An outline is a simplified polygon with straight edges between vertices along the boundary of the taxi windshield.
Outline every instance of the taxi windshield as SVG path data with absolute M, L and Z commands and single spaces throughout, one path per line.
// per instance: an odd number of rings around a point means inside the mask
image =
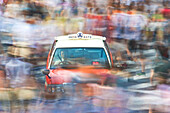
M 58 68 L 56 67 L 59 66 L 71 66 L 69 65 L 76 66 L 92 66 L 104 68 L 108 68 L 109 66 L 108 60 L 104 49 L 102 48 L 57 48 L 54 53 L 50 67 L 52 69 Z

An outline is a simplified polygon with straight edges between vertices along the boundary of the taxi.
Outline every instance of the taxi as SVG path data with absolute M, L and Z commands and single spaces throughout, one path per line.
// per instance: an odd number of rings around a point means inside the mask
M 43 70 L 43 74 L 46 76 L 45 85 L 45 90 L 49 92 L 50 90 L 50 92 L 55 88 L 61 87 L 67 84 L 74 84 L 81 83 L 79 84 L 92 83 L 105 84 L 106 80 L 107 80 L 109 71 L 113 68 L 113 62 L 112 55 L 106 42 L 106 38 L 105 37 L 87 34 L 83 34 L 82 32 L 78 32 L 77 34 L 71 34 L 71 35 L 55 37 L 55 39 L 50 51 L 48 55 L 46 68 L 47 69 Z

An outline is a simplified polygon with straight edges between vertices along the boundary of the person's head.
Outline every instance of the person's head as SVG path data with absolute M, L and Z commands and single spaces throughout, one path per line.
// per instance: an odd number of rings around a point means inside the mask
M 65 58 L 65 54 L 64 51 L 61 51 L 60 56 L 61 54 L 61 58 Z
M 160 9 L 156 9 L 155 13 L 158 14 L 162 13 L 161 12 L 161 10 Z
M 129 6 L 129 10 L 135 10 L 136 8 L 134 0 L 133 2 L 131 2 Z
M 163 4 L 164 8 L 169 8 L 170 3 L 168 2 L 170 1 L 163 1 Z
M 113 9 L 110 7 L 107 8 L 107 13 L 108 15 L 112 15 L 112 13 Z
M 150 4 L 150 0 L 145 0 L 145 4 L 149 5 Z

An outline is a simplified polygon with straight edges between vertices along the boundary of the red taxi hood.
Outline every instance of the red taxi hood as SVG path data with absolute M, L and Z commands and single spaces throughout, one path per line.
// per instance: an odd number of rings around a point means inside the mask
M 50 70 L 50 74 L 49 74 L 51 78 L 51 84 L 58 84 L 69 83 L 71 82 L 73 77 L 77 76 L 81 77 L 90 78 L 93 76 L 94 79 L 94 76 L 92 75 L 95 75 L 95 77 L 103 79 L 104 76 L 104 78 L 108 75 L 109 71 L 108 69 L 98 69 L 87 67 L 82 67 L 84 68 L 72 69 L 60 69 L 62 68 L 58 69 Z

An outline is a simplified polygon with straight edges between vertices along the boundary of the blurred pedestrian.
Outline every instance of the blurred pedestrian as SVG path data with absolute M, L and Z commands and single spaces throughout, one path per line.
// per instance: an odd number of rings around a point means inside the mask
M 133 53 L 134 55 L 137 51 L 137 41 L 133 40 L 129 40 L 127 46 L 128 44 L 127 48 L 128 46 L 127 51 L 128 56 L 129 54 L 129 60 L 134 60 L 134 56 Z
M 124 34 L 123 38 L 130 40 L 141 40 L 142 38 L 142 31 L 143 29 L 146 24 L 146 20 L 145 20 L 143 15 L 138 14 L 136 9 L 137 7 L 135 6 L 135 2 L 132 2 L 129 7 L 129 10 L 128 10 L 124 24 Z
M 157 42 L 156 45 L 157 43 L 156 48 L 158 56 L 161 56 L 159 57 L 163 60 L 169 60 L 169 48 L 167 44 L 167 46 L 162 42 Z
M 168 61 L 166 62 L 165 62 L 161 65 L 151 70 L 150 82 L 152 83 L 154 83 L 152 82 L 156 80 L 158 83 L 159 84 L 164 84 L 162 83 L 166 84 L 170 84 L 169 80 L 170 78 L 170 62 Z
M 5 83 L 6 73 L 4 67 L 5 66 L 0 65 L 0 88 L 4 88 L 6 86 Z
M 23 87 L 19 85 L 21 84 L 19 83 L 24 83 L 27 79 L 28 76 L 32 74 L 31 73 L 32 64 L 28 63 L 24 61 L 21 61 L 24 59 L 21 57 L 19 57 L 19 55 L 15 53 L 13 53 L 9 51 L 8 53 L 8 57 L 10 57 L 10 59 L 5 65 L 6 76 L 6 80 L 8 80 L 10 84 L 9 88 L 10 87 Z
M 150 77 L 151 83 L 152 83 L 154 76 L 158 76 L 158 78 L 161 77 L 161 81 L 159 82 L 162 82 L 162 79 L 165 83 L 165 80 L 168 80 L 170 76 L 170 69 L 169 71 L 170 67 L 169 55 L 168 51 L 169 53 L 168 47 L 167 47 L 161 42 L 157 42 L 156 45 L 157 55 L 160 59 L 161 64 L 158 66 L 157 66 L 153 69 L 151 69 L 151 79 Z
M 5 17 L 16 18 L 22 17 L 21 16 L 20 12 L 21 14 L 21 1 L 17 0 L 16 1 L 12 1 L 7 4 L 6 7 L 4 14 Z
M 0 42 L 0 53 L 1 55 L 4 54 L 4 49 L 1 43 L 1 39 Z
M 157 9 L 155 12 L 155 14 L 153 14 L 151 18 L 152 18 L 152 21 L 159 22 L 161 22 L 165 20 L 162 13 L 161 14 L 161 9 Z
M 170 35 L 170 20 L 167 20 L 166 25 L 165 24 L 163 33 L 164 37 L 164 41 L 166 45 L 169 45 L 170 43 L 170 37 L 169 39 Z
M 144 10 L 146 13 L 149 9 L 151 13 L 151 14 L 155 14 L 156 9 L 160 6 L 159 5 L 155 3 L 154 3 L 150 0 L 145 0 L 144 9 Z
M 78 14 L 78 6 L 76 1 L 75 0 L 71 0 L 71 12 L 69 12 L 73 14 L 73 16 L 77 16 Z
M 0 16 L 3 15 L 4 9 L 4 5 L 3 0 L 0 0 Z
M 170 8 L 170 2 L 168 0 L 164 2 L 163 3 L 164 8 L 162 9 L 162 13 L 164 17 L 164 18 L 169 19 L 170 19 L 170 11 L 169 6 Z
M 130 40 L 128 43 L 127 53 L 128 55 L 129 60 L 133 61 L 137 63 L 138 63 L 138 66 L 139 64 L 141 68 L 141 72 L 137 73 L 137 75 L 145 75 L 145 65 L 147 61 L 147 60 L 143 52 L 145 48 L 145 45 L 141 45 L 140 49 L 139 46 L 138 42 L 134 40 Z M 135 53 L 137 52 L 141 53 L 138 55 Z

